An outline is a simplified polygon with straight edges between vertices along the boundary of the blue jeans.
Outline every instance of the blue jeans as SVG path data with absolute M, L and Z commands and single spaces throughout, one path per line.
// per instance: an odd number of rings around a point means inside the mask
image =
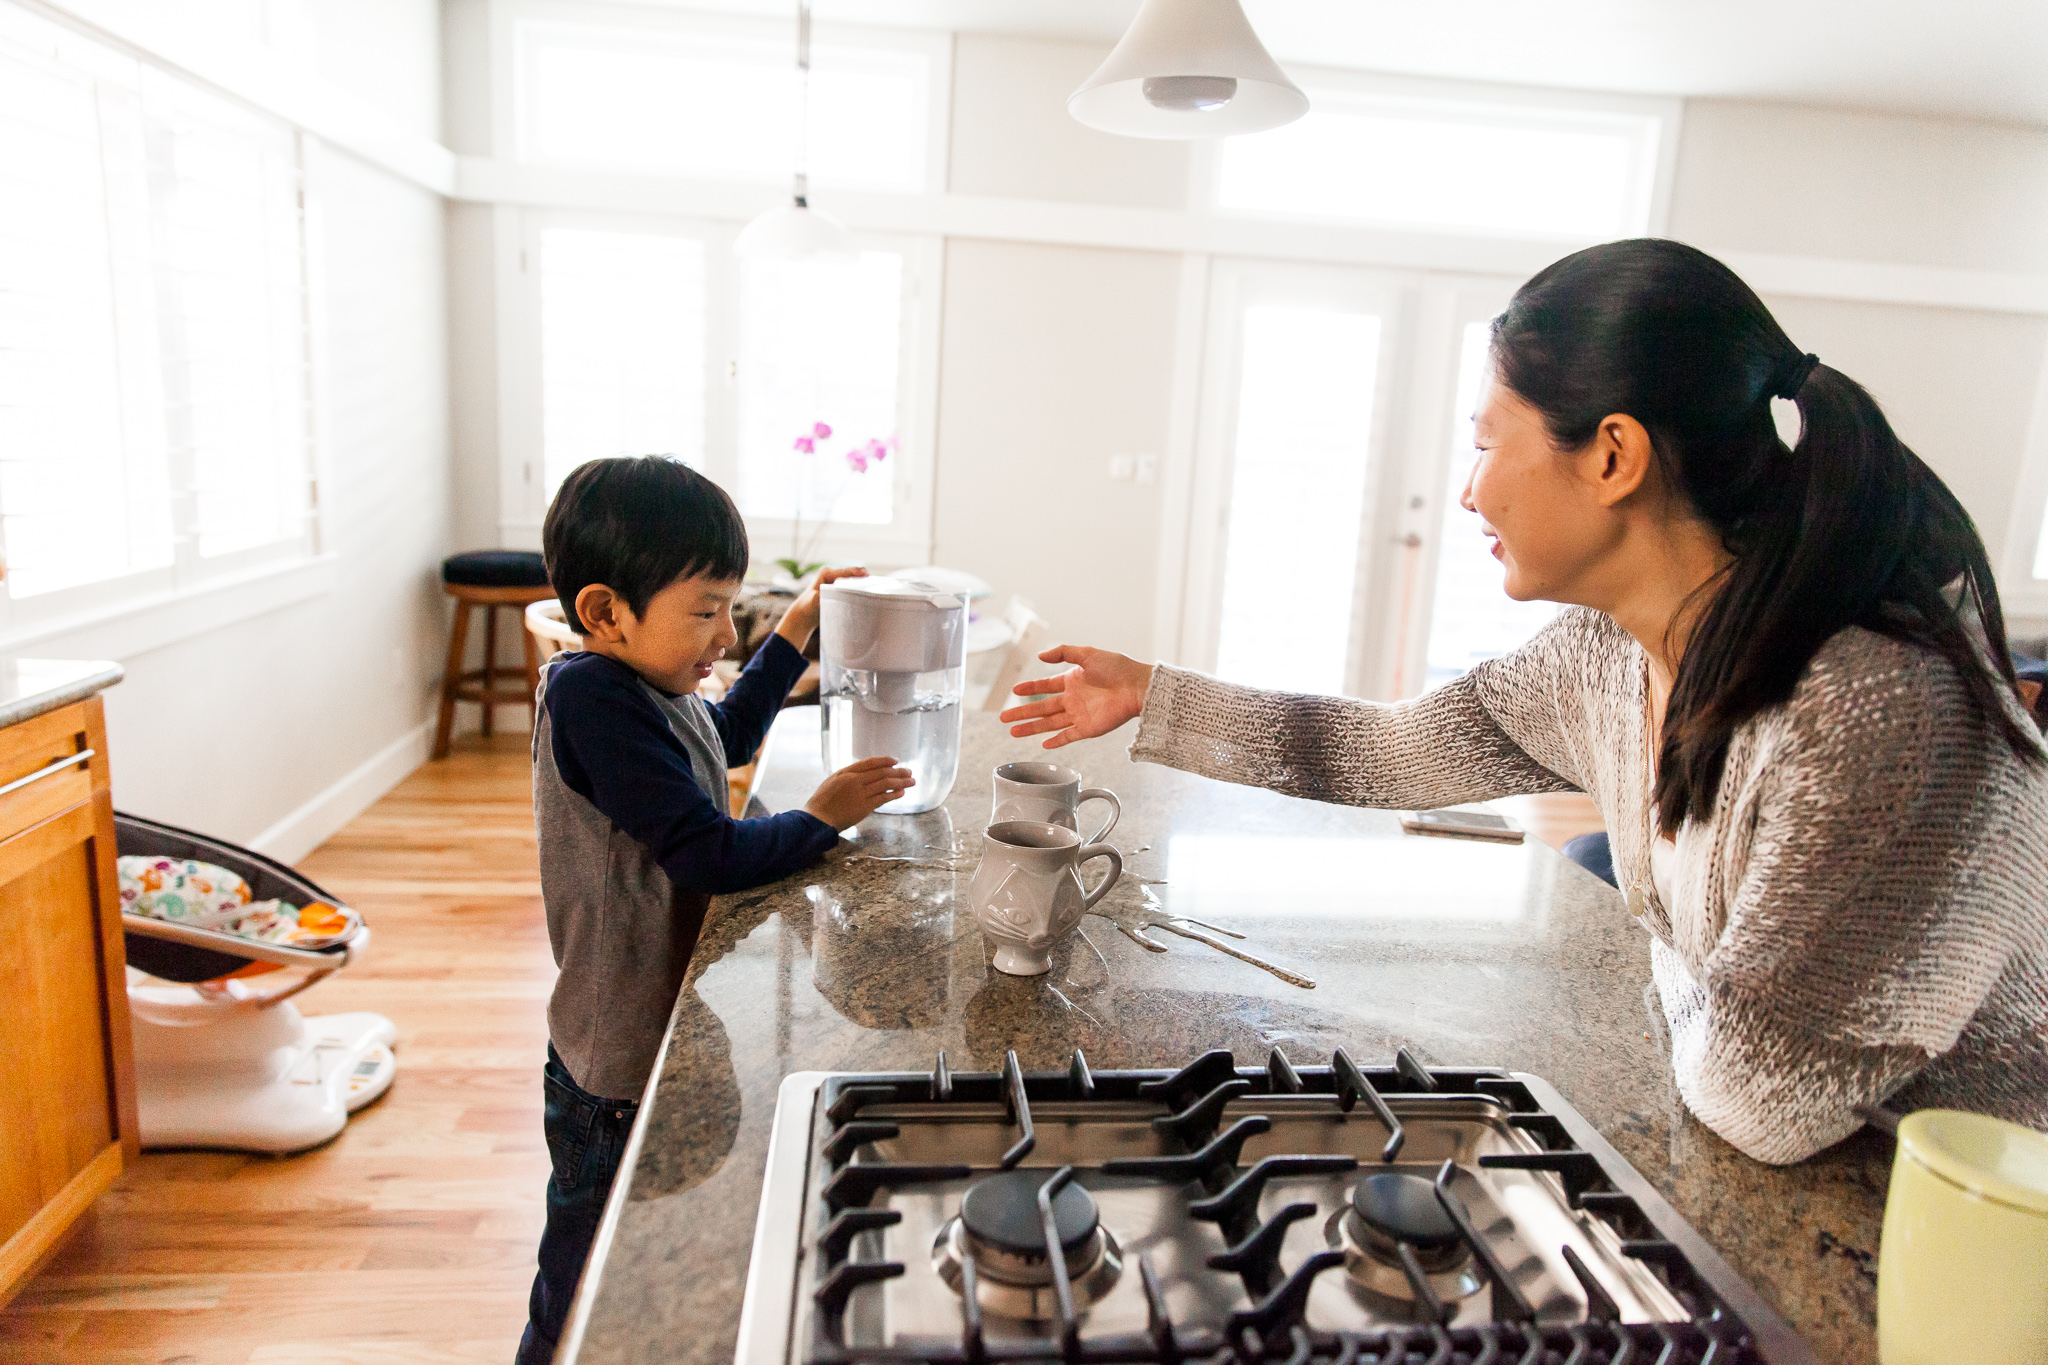
M 515 1358 L 516 1365 L 548 1365 L 552 1360 L 637 1114 L 638 1102 L 594 1096 L 578 1087 L 550 1043 L 543 1072 L 545 1137 L 553 1169 L 546 1188 L 546 1221 L 538 1253 L 539 1268 L 529 1297 L 529 1321 Z
M 1562 852 L 1565 857 L 1577 863 L 1612 886 L 1618 886 L 1609 837 L 1604 831 L 1574 837 L 1563 846 Z

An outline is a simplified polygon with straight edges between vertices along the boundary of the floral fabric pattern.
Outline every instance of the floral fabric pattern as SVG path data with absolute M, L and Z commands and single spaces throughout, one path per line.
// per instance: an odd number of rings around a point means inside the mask
M 148 856 L 126 856 L 116 859 L 123 912 L 293 947 L 318 948 L 350 936 L 361 921 L 353 910 L 319 901 L 300 908 L 278 898 L 257 902 L 247 881 L 229 869 L 203 862 Z

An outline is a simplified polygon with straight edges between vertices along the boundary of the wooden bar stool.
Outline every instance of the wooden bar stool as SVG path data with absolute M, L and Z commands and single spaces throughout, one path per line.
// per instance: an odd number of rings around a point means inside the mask
M 449 753 L 456 702 L 473 701 L 482 706 L 481 734 L 492 735 L 494 706 L 502 704 L 526 705 L 531 715 L 538 683 L 539 658 L 532 636 L 523 627 L 523 613 L 526 605 L 552 596 L 541 554 L 527 551 L 486 550 L 449 556 L 442 564 L 443 590 L 457 602 L 443 685 L 433 758 L 443 758 Z M 496 685 L 502 672 L 496 662 L 498 609 L 513 608 L 524 649 L 525 688 Z M 471 671 L 464 668 L 471 611 L 479 607 L 486 613 L 483 667 Z

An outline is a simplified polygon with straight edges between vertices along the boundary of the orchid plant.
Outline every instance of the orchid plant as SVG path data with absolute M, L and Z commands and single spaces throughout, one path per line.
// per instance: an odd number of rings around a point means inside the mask
M 829 524 L 831 511 L 844 487 L 843 482 L 807 540 L 803 539 L 802 506 L 803 479 L 798 484 L 797 508 L 792 518 L 791 556 L 776 560 L 775 564 L 793 579 L 800 580 L 823 565 L 823 561 L 812 561 L 810 555 Z M 872 438 L 842 451 L 840 457 L 853 475 L 865 475 L 874 466 L 886 460 L 896 449 L 896 437 Z M 795 437 L 791 448 L 797 455 L 815 457 L 825 443 L 834 437 L 834 428 L 822 421 L 815 421 L 808 430 Z

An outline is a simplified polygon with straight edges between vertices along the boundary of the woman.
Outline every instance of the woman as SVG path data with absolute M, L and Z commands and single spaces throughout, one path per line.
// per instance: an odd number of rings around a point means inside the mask
M 1056 695 L 1003 713 L 1018 736 L 1050 732 L 1049 749 L 1141 718 L 1133 757 L 1306 797 L 1377 807 L 1433 807 L 1525 792 L 1585 790 L 1602 809 L 1629 909 L 1647 924 L 1680 1094 L 1698 1117 L 1745 1153 L 1774 1164 L 1801 1160 L 1857 1129 L 1856 1105 L 1969 1108 L 2048 1128 L 2048 752 L 2017 700 L 1989 561 L 1968 515 L 1855 382 L 1798 351 L 1748 286 L 1710 256 L 1669 241 L 1633 240 L 1580 251 L 1534 277 L 1493 324 L 1490 375 L 1475 421 L 1479 457 L 1461 502 L 1481 516 L 1512 597 L 1574 604 L 1530 644 L 1418 699 L 1391 705 L 1259 691 L 1093 649 L 1060 647 L 1041 657 L 1071 671 L 1015 690 Z M 1788 450 L 1772 423 L 1773 396 L 1796 400 L 1802 434 Z

